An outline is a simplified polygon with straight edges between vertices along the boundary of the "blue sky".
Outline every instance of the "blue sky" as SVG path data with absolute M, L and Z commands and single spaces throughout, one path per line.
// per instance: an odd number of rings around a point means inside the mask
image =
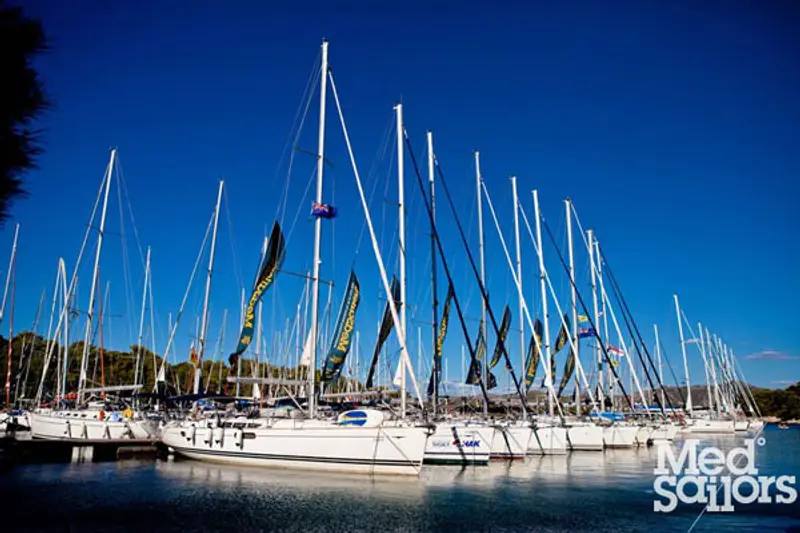
M 576 2 L 487 8 L 473 2 L 409 3 L 380 7 L 364 2 L 304 2 L 302 8 L 246 2 L 124 2 L 28 0 L 25 9 L 43 20 L 54 50 L 36 61 L 56 107 L 42 121 L 46 151 L 27 183 L 30 197 L 15 204 L 13 218 L 21 223 L 16 327 L 30 327 L 41 290 L 51 291 L 59 255 L 71 271 L 111 147 L 117 146 L 132 213 L 141 247 L 152 246 L 157 347 L 165 347 L 168 313 L 176 314 L 215 201 L 218 179 L 227 180 L 213 280 L 209 344 L 217 342 L 223 308 L 230 311 L 224 354 L 235 346 L 240 286 L 252 282 L 264 234 L 278 214 L 280 193 L 287 179 L 286 145 L 323 37 L 330 40 L 331 66 L 387 265 L 394 271 L 397 262 L 393 106 L 401 98 L 417 157 L 423 165 L 426 128 L 434 132 L 435 148 L 471 242 L 477 244 L 472 150 L 480 150 L 484 174 L 513 254 L 510 175 L 518 175 L 521 200 L 532 221 L 531 189 L 538 188 L 544 216 L 564 245 L 564 197 L 572 196 L 584 226 L 594 228 L 643 334 L 652 345 L 652 324 L 657 322 L 676 373 L 681 365 L 672 293 L 677 291 L 691 322 L 701 321 L 734 348 L 750 381 L 775 388 L 800 379 L 800 347 L 796 335 L 794 300 L 800 292 L 797 197 L 800 160 L 796 147 L 800 127 L 798 10 L 789 3 L 692 2 Z M 359 313 L 363 360 L 372 349 L 383 293 L 367 235 L 360 240 L 364 219 L 334 107 L 329 105 L 325 199 L 339 207 L 340 217 L 325 224 L 322 276 L 343 287 L 352 264 L 361 281 L 363 299 Z M 115 347 L 134 342 L 143 270 L 129 214 L 125 213 L 130 272 L 128 293 L 123 273 L 119 200 L 113 193 L 100 277 L 111 282 L 111 310 L 105 339 Z M 422 327 L 426 353 L 430 353 L 429 240 L 417 186 L 407 159 L 409 300 L 420 309 L 410 317 L 410 342 L 416 359 L 416 327 Z M 288 239 L 287 270 L 304 271 L 311 266 L 313 231 L 306 189 L 314 167 L 314 158 L 295 151 L 285 223 Z M 440 231 L 474 335 L 480 300 L 445 201 L 439 196 Z M 508 299 L 518 328 L 516 293 L 491 220 L 486 216 L 488 282 L 498 317 Z M 264 321 L 270 340 L 294 313 L 304 282 L 283 275 L 265 300 Z M 202 280 L 194 284 L 176 342 L 181 354 L 187 352 L 202 303 Z M 540 305 L 535 255 L 523 229 L 524 290 L 532 308 Z M 451 378 L 459 377 L 461 333 L 454 318 L 445 348 Z M 562 306 L 568 305 L 568 285 L 552 248 L 546 245 L 546 261 Z M 317 99 L 313 100 L 297 145 L 316 150 Z M 578 284 L 590 302 L 585 251 L 577 250 Z M 10 252 L 14 224 L 7 224 L 0 237 Z M 89 278 L 93 253 L 88 253 L 79 275 Z M 82 282 L 78 301 L 88 306 L 88 282 Z M 513 359 L 519 361 L 518 333 L 511 333 Z M 690 366 L 695 377 L 702 368 L 695 352 Z M 440 272 L 440 301 L 447 290 Z

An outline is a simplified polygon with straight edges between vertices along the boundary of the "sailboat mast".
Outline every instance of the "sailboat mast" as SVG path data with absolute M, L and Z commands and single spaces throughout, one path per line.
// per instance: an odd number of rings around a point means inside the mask
M 16 281 L 16 261 L 17 241 L 19 229 L 19 223 L 16 226 L 11 258 L 9 269 L 9 273 L 11 284 L 11 306 L 9 318 L 9 330 L 7 360 L 7 370 L 5 386 L 6 400 L 6 408 L 11 410 L 11 396 L 10 394 L 13 347 L 14 335 L 13 337 Z
M 523 297 L 522 282 L 521 251 L 519 225 L 519 206 L 517 184 L 516 177 L 512 175 L 511 179 L 514 211 L 514 223 L 515 237 L 516 259 L 518 298 L 518 308 L 520 324 L 520 341 L 521 375 L 525 375 L 525 323 L 523 319 L 524 303 Z M 521 403 L 523 421 L 527 419 L 527 411 L 525 402 Z
M 400 326 L 403 338 L 406 338 L 406 261 L 405 228 L 404 181 L 404 156 L 403 133 L 403 119 L 402 104 L 395 105 L 396 118 L 398 188 L 398 219 L 399 241 L 400 310 Z M 407 409 L 406 388 L 406 370 L 405 365 L 401 360 L 400 367 L 401 395 L 401 417 L 405 418 Z
M 550 417 L 554 416 L 553 395 L 553 384 L 550 342 L 548 306 L 547 307 L 546 276 L 543 255 L 541 221 L 537 189 L 532 191 L 535 214 L 537 245 L 537 249 L 539 261 L 540 280 L 542 300 L 543 323 L 545 346 L 545 370 L 546 384 L 548 392 L 547 396 L 548 412 Z
M 11 278 L 12 273 L 11 272 L 17 246 L 19 230 L 20 226 L 18 222 L 15 226 L 15 230 L 13 242 L 12 247 L 12 253 L 11 257 L 9 261 L 9 268 L 7 272 L 6 280 L 4 290 L 2 303 L 0 305 L 0 321 L 2 321 L 4 314 Z
M 678 294 L 673 295 L 676 312 L 681 347 L 684 365 L 686 384 L 687 391 L 686 408 L 687 413 L 691 418 L 692 412 L 692 405 L 691 386 L 685 340 L 683 329 L 682 318 L 679 302 Z
M 318 346 L 318 323 L 319 289 L 320 259 L 322 218 L 316 216 L 314 230 L 314 251 L 312 279 L 311 326 L 310 336 L 311 340 L 310 361 L 308 369 L 307 403 L 309 416 L 314 416 L 316 412 L 315 397 L 315 384 Z M 323 40 L 321 47 L 320 103 L 318 141 L 317 166 L 316 202 L 321 204 L 323 191 L 324 150 L 325 138 L 326 97 L 328 73 L 328 42 Z
M 485 286 L 484 236 L 482 206 L 482 177 L 480 167 L 480 155 L 478 151 L 474 151 L 475 162 L 477 205 L 479 248 L 480 279 L 482 286 Z M 480 337 L 486 342 L 486 301 L 481 297 L 481 310 Z M 488 369 L 487 354 L 485 354 L 480 364 L 482 365 L 481 374 L 481 380 L 487 380 L 488 376 Z M 488 402 L 485 397 L 482 399 L 484 416 L 488 416 Z M 488 381 L 483 382 L 488 384 Z
M 62 256 L 59 260 L 59 270 L 61 274 L 62 291 L 63 303 L 62 312 L 66 318 L 64 319 L 63 338 L 62 344 L 63 346 L 63 358 L 61 370 L 61 380 L 59 383 L 61 398 L 66 392 L 66 382 L 68 370 L 69 348 L 69 327 L 71 319 L 70 312 L 70 294 L 68 289 L 66 273 L 66 268 L 64 260 Z M 40 392 L 44 382 L 45 374 L 43 373 L 40 385 Z M 37 405 L 41 395 L 41 391 L 37 396 Z
M 597 278 L 595 266 L 594 243 L 594 234 L 592 229 L 588 229 L 587 233 L 588 247 L 590 263 L 590 272 L 592 291 L 594 319 L 594 323 L 599 325 L 599 311 L 597 295 Z M 606 331 L 605 339 L 597 343 L 596 354 L 596 360 L 598 376 L 597 380 L 598 386 L 598 398 L 601 413 L 605 411 L 605 400 L 602 365 L 602 349 L 600 342 L 608 342 L 608 335 Z M 613 399 L 613 392 L 609 392 L 611 393 Z
M 661 390 L 661 402 L 662 406 L 666 406 L 666 401 L 664 385 L 664 381 L 662 361 L 662 357 L 660 345 L 659 332 L 657 324 L 654 324 L 654 332 L 655 336 L 656 352 L 658 364 L 659 378 Z
M 199 336 L 197 355 L 197 368 L 194 374 L 193 394 L 199 394 L 202 381 L 202 367 L 206 337 L 208 328 L 208 309 L 210 297 L 211 284 L 217 235 L 219 214 L 224 185 L 224 180 L 220 180 L 214 218 L 209 261 L 206 280 L 201 326 Z
M 137 348 L 134 373 L 134 385 L 139 385 L 139 371 L 142 349 L 146 303 L 148 291 L 148 286 L 150 271 L 150 260 L 151 250 L 148 245 L 146 256 L 141 310 L 139 328 L 137 340 Z
M 257 312 L 255 357 L 255 365 L 253 371 L 253 378 L 259 377 L 259 370 L 261 361 L 262 339 L 262 335 L 263 325 L 262 320 L 263 300 L 259 300 Z M 255 380 L 252 387 L 253 399 L 257 401 L 263 399 L 263 392 Z M 268 237 L 263 239 L 260 267 L 263 263 L 267 253 Z M 268 384 L 265 386 L 268 392 L 270 387 Z
M 572 219 L 572 213 L 571 198 L 565 198 L 566 220 L 566 227 L 568 247 L 569 273 L 571 280 L 570 286 L 572 313 L 572 333 L 575 360 L 579 360 L 578 318 L 577 315 L 577 294 L 575 280 L 574 251 L 573 246 Z M 580 397 L 580 391 L 578 374 L 576 371 L 575 376 L 575 391 L 576 415 L 580 416 L 581 412 Z M 599 323 L 595 322 L 596 326 Z
M 116 149 L 112 149 L 108 166 L 100 224 L 99 229 L 96 253 L 91 284 L 89 304 L 87 310 L 87 317 L 83 348 L 80 369 L 78 386 L 77 403 L 80 404 L 83 399 L 83 391 L 86 379 L 86 372 L 88 361 L 88 356 L 96 297 L 99 269 L 107 210 L 108 201 L 113 173 L 116 154 Z
M 431 204 L 431 215 L 430 219 L 431 225 L 431 276 L 432 298 L 432 325 L 433 333 L 432 337 L 433 345 L 433 368 L 432 377 L 433 381 L 432 410 L 434 417 L 437 414 L 438 402 L 439 376 L 441 372 L 441 361 L 438 360 L 438 303 L 437 280 L 437 260 L 434 225 L 436 213 L 435 206 L 434 163 L 433 140 L 433 134 L 430 130 L 426 132 L 427 144 L 427 156 L 430 198 Z
M 239 329 L 241 330 L 243 328 L 245 319 L 245 290 L 246 289 L 242 288 L 240 296 L 240 324 Z M 242 360 L 241 357 L 237 359 L 237 378 L 235 390 L 236 397 L 240 397 L 241 391 L 241 381 L 240 383 L 241 375 Z

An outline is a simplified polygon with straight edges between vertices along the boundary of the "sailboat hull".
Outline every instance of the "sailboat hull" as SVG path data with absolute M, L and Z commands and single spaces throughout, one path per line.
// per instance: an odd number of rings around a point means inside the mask
M 490 459 L 495 460 L 524 459 L 528 452 L 528 448 L 533 436 L 533 429 L 526 425 L 519 425 L 515 426 L 496 426 L 492 440 Z
M 578 425 L 567 428 L 567 441 L 570 450 L 577 451 L 603 451 L 604 447 L 603 436 L 603 428 L 592 424 Z
M 664 423 L 654 428 L 650 436 L 650 443 L 673 442 L 678 431 L 678 427 L 671 423 Z
M 604 443 L 606 448 L 630 448 L 634 446 L 637 432 L 639 428 L 636 426 L 630 426 L 618 424 L 614 424 L 603 428 Z
M 148 429 L 144 423 L 134 420 L 113 421 L 108 419 L 99 420 L 99 411 L 85 410 L 77 410 L 75 411 L 58 411 L 50 413 L 43 413 L 31 412 L 29 418 L 32 438 L 65 441 L 83 441 L 140 439 L 144 440 L 154 438 L 153 432 Z
M 462 424 L 437 424 L 436 430 L 428 439 L 424 456 L 424 464 L 474 464 L 485 465 L 489 462 L 492 440 L 495 430 L 490 427 L 471 426 Z
M 731 434 L 735 432 L 734 420 L 729 420 L 699 419 L 694 421 L 694 423 L 691 427 L 691 432 L 694 434 Z
M 161 441 L 172 451 L 194 460 L 258 467 L 269 467 L 353 473 L 376 474 L 419 475 L 430 429 L 423 427 L 369 427 L 345 426 L 323 421 L 280 420 L 268 425 L 256 422 L 235 424 L 243 427 L 215 427 L 207 422 L 203 428 L 191 422 L 165 426 Z
M 647 446 L 648 442 L 652 439 L 652 436 L 656 428 L 652 426 L 648 425 L 638 426 L 637 430 L 634 443 L 635 446 Z
M 529 446 L 529 453 L 537 455 L 561 455 L 566 454 L 568 446 L 567 429 L 562 427 L 554 426 L 537 427 L 533 431 L 533 438 Z

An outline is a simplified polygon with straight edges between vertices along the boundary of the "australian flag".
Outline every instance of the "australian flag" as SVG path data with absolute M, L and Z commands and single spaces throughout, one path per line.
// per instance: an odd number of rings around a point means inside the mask
M 335 207 L 331 205 L 314 202 L 313 201 L 311 215 L 317 218 L 332 219 L 337 215 L 337 211 Z
M 580 328 L 578 332 L 578 337 L 579 339 L 584 338 L 590 338 L 596 336 L 595 330 L 592 328 Z

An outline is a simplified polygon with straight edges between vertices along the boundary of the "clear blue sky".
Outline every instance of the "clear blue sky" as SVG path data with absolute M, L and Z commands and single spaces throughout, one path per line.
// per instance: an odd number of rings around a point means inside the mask
M 584 227 L 594 227 L 644 335 L 652 343 L 652 323 L 657 323 L 676 372 L 681 368 L 672 293 L 677 291 L 691 322 L 702 321 L 734 348 L 751 382 L 773 388 L 800 379 L 795 301 L 800 292 L 797 196 L 800 167 L 800 69 L 799 9 L 790 2 L 591 2 L 485 7 L 478 2 L 408 2 L 377 7 L 374 2 L 306 2 L 290 8 L 279 2 L 124 2 L 28 0 L 25 10 L 43 20 L 54 50 L 36 62 L 56 107 L 42 121 L 46 152 L 26 182 L 31 197 L 14 205 L 13 218 L 21 223 L 16 327 L 30 327 L 42 288 L 51 293 L 58 256 L 72 269 L 111 146 L 117 146 L 140 243 L 152 247 L 158 350 L 165 348 L 168 312 L 176 313 L 214 203 L 218 178 L 226 178 L 228 208 L 222 211 L 211 307 L 210 348 L 217 338 L 223 308 L 231 311 L 224 354 L 235 347 L 240 285 L 252 282 L 264 233 L 275 217 L 287 172 L 282 153 L 323 36 L 330 40 L 331 64 L 388 265 L 396 266 L 396 213 L 389 202 L 396 199 L 393 138 L 384 152 L 384 137 L 393 134 L 393 104 L 401 99 L 418 158 L 424 159 L 424 130 L 434 131 L 435 147 L 473 244 L 476 240 L 473 150 L 481 150 L 484 173 L 513 252 L 509 175 L 518 175 L 522 201 L 532 221 L 531 189 L 539 189 L 543 213 L 564 244 L 564 196 L 573 197 Z M 364 219 L 333 106 L 328 121 L 326 199 L 339 207 L 341 217 L 325 226 L 323 276 L 343 287 L 352 263 L 361 279 L 363 301 L 359 313 L 363 359 L 371 352 L 382 292 L 368 239 L 357 245 Z M 106 341 L 121 348 L 135 341 L 143 269 L 129 219 L 126 224 L 131 267 L 130 306 L 125 297 L 118 201 L 113 190 L 101 276 L 111 281 L 111 318 Z M 409 165 L 406 184 L 409 208 L 409 299 L 421 309 L 413 316 L 410 340 L 416 357 L 416 327 L 430 321 L 429 251 L 419 194 Z M 313 233 L 306 190 L 314 158 L 296 153 L 285 223 L 289 240 L 286 269 L 310 269 Z M 475 335 L 479 299 L 444 201 L 439 202 L 440 231 Z M 508 298 L 518 328 L 515 291 L 490 217 L 486 225 L 490 287 L 498 318 Z M 293 313 L 304 282 L 283 275 L 265 301 L 265 321 L 270 339 Z M 192 290 L 176 346 L 185 357 L 202 303 L 202 278 Z M 526 236 L 523 242 L 525 292 L 533 308 L 540 300 L 534 253 Z M 445 352 L 453 379 L 457 378 L 462 334 L 453 315 Z M 546 247 L 547 263 L 562 305 L 568 304 L 568 285 L 550 246 Z M 298 145 L 316 150 L 317 100 L 313 101 Z M 92 250 L 81 267 L 80 306 L 87 307 Z M 588 301 L 586 253 L 577 253 L 580 286 Z M 10 249 L 13 223 L 1 232 L 5 257 Z M 512 356 L 519 360 L 518 334 L 511 332 Z M 692 374 L 701 376 L 699 357 L 693 352 Z M 429 354 L 430 333 L 427 326 L 423 339 Z

